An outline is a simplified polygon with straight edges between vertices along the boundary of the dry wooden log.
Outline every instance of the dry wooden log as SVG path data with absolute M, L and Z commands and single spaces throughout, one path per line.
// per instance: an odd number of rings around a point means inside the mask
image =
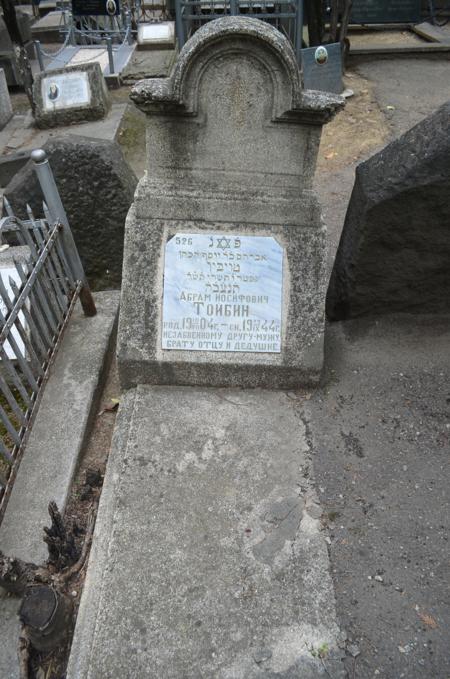
M 21 637 L 20 635 L 19 640 L 18 654 L 19 664 L 19 679 L 29 679 L 29 669 L 30 647 L 29 639 L 28 639 L 24 630 L 22 629 Z
M 75 542 L 73 526 L 66 527 L 57 506 L 53 501 L 49 503 L 48 509 L 51 519 L 51 524 L 50 528 L 44 526 L 44 541 L 46 542 L 49 554 L 48 565 L 54 567 L 58 572 L 70 566 L 77 561 L 79 554 Z

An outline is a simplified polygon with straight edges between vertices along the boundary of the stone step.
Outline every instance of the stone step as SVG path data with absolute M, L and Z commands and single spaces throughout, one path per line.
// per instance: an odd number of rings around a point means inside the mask
M 319 520 L 321 511 L 310 480 L 312 474 L 309 444 L 297 397 L 274 391 L 139 386 L 125 394 L 120 407 L 99 510 L 95 535 L 67 673 L 68 679 L 144 678 L 185 679 L 227 679 L 344 677 L 325 537 Z

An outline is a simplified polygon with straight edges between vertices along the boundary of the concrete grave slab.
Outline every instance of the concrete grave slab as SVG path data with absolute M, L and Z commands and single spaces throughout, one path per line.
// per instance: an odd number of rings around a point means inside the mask
M 76 65 L 37 74 L 33 86 L 33 93 L 36 105 L 35 116 L 36 125 L 41 128 L 52 127 L 69 124 L 86 120 L 97 120 L 105 117 L 110 108 L 110 99 L 100 66 L 96 63 L 81 63 Z
M 325 281 L 325 230 L 312 184 L 322 126 L 344 105 L 341 96 L 301 90 L 299 69 L 290 43 L 278 31 L 260 20 L 229 17 L 206 24 L 185 44 L 170 78 L 141 81 L 132 89 L 131 99 L 148 115 L 147 143 L 148 171 L 139 184 L 127 220 L 121 312 L 118 343 L 119 374 L 124 389 L 140 383 L 284 387 L 317 382 L 322 367 Z M 273 239 L 282 250 L 282 279 L 281 326 L 272 325 L 266 289 L 272 280 L 269 261 L 264 272 L 241 271 L 241 265 L 265 256 L 264 252 L 239 252 L 240 239 Z M 178 254 L 192 263 L 183 280 L 179 277 L 175 303 L 183 307 L 178 323 L 165 325 L 162 300 L 165 286 L 175 266 L 166 267 L 167 245 L 172 238 L 187 238 L 185 249 Z M 221 351 L 191 351 L 188 343 L 195 334 L 195 340 L 223 341 Z M 239 333 L 248 350 L 236 352 L 227 347 L 228 333 Z M 255 351 L 254 344 L 269 345 L 272 334 L 281 334 L 281 347 L 276 351 Z M 165 331 L 175 332 L 180 343 L 170 348 L 161 346 Z M 202 235 L 202 248 L 194 245 Z M 228 316 L 231 324 L 223 323 L 222 316 Z
M 257 679 L 265 677 L 344 678 L 326 545 L 320 526 L 320 508 L 308 479 L 309 447 L 305 426 L 297 411 L 298 404 L 282 392 L 141 386 L 126 393 L 121 401 L 99 509 L 94 539 L 68 668 L 67 679 L 148 679 L 158 677 L 166 679 Z M 317 656 L 317 648 L 327 648 L 323 661 Z

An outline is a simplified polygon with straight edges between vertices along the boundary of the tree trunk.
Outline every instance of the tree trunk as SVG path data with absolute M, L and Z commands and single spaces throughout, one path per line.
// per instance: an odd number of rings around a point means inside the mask
M 309 47 L 319 45 L 323 42 L 324 32 L 323 7 L 322 0 L 306 0 L 305 5 L 307 16 L 309 39 Z

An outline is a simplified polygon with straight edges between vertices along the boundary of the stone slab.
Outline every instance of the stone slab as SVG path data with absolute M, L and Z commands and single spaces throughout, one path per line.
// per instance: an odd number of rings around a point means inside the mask
M 11 101 L 9 94 L 8 87 L 4 70 L 0 68 L 0 130 L 2 130 L 11 118 L 13 115 L 13 111 Z
M 141 386 L 127 393 L 121 402 L 96 525 L 96 530 L 68 668 L 68 679 L 145 678 L 186 679 L 255 679 L 261 677 L 343 677 L 326 543 L 320 528 L 320 509 L 308 477 L 312 470 L 306 431 L 293 398 L 279 392 Z M 328 652 L 322 662 L 313 651 L 325 644 Z
M 34 40 L 38 40 L 44 43 L 55 43 L 62 42 L 62 35 L 61 30 L 64 26 L 63 21 L 63 14 L 61 10 L 55 10 L 57 11 L 52 11 L 42 17 L 33 24 L 31 28 L 31 33 Z
M 65 125 L 87 120 L 97 120 L 105 117 L 111 105 L 107 87 L 99 63 L 82 63 L 75 65 L 36 74 L 33 85 L 33 93 L 35 104 L 35 110 L 34 114 L 37 127 L 44 128 Z
M 160 50 L 136 50 L 121 74 L 123 82 L 129 83 L 133 83 L 143 78 L 154 77 L 166 77 L 170 72 L 174 62 L 176 54 L 175 50 L 170 50 L 166 49 Z
M 41 130 L 35 127 L 31 116 L 26 116 L 15 114 L 0 134 L 0 154 L 7 155 L 17 152 L 30 151 L 44 145 L 50 137 L 54 136 L 54 129 Z M 95 121 L 90 121 L 58 128 L 58 134 L 84 136 L 102 140 L 116 141 L 120 133 L 123 119 L 128 104 L 113 104 L 110 111 L 104 119 Z

